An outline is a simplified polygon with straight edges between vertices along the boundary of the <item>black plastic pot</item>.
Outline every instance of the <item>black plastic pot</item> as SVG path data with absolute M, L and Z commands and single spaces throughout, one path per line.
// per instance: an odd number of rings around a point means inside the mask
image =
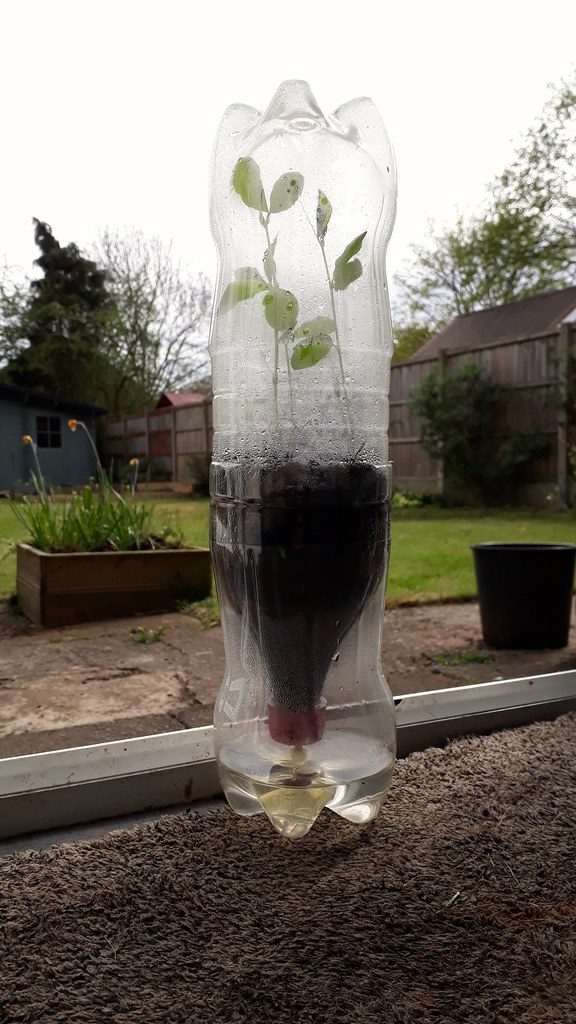
M 486 643 L 496 648 L 523 649 L 559 648 L 567 646 L 573 593 L 576 556 L 576 544 L 483 543 L 472 546 L 478 590 L 483 636 Z

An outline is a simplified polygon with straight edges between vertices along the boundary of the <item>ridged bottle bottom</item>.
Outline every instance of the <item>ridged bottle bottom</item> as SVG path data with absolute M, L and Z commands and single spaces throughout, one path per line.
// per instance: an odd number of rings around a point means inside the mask
M 310 746 L 288 748 L 278 744 L 271 744 L 276 750 L 254 750 L 247 741 L 219 751 L 219 773 L 227 800 L 236 813 L 246 816 L 265 813 L 276 830 L 286 838 L 297 839 L 307 834 L 324 807 L 356 824 L 364 824 L 374 819 L 379 812 L 393 773 L 395 755 L 362 736 L 348 733 L 337 735 Z

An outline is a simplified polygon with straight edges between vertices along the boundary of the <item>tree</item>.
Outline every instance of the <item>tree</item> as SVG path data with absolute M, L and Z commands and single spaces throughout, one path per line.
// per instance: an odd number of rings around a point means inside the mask
M 72 243 L 64 247 L 59 244 L 48 224 L 34 218 L 34 236 L 41 253 L 35 263 L 43 272 L 43 276 L 21 285 L 4 283 L 0 290 L 1 350 L 5 363 L 1 374 L 5 381 L 71 398 L 91 401 L 94 395 L 94 380 L 101 362 L 101 343 L 103 335 L 114 317 L 114 304 L 106 286 L 104 273 Z
M 408 359 L 424 345 L 434 333 L 427 326 L 409 323 L 405 325 L 395 324 L 394 331 L 394 336 L 395 344 L 392 358 L 392 362 L 395 363 Z
M 211 399 L 213 396 L 213 385 L 211 373 L 206 371 L 197 375 L 195 374 L 190 380 L 190 389 L 201 394 L 206 398 Z
M 29 301 L 30 282 L 24 280 L 22 275 L 16 268 L 5 265 L 0 271 L 0 368 L 3 368 L 19 354 L 28 344 L 27 339 L 22 335 L 25 312 Z
M 508 395 L 508 389 L 490 380 L 483 369 L 473 364 L 468 364 L 442 376 L 436 367 L 410 395 L 410 404 L 421 420 L 421 440 L 425 451 L 443 466 L 445 498 L 456 503 L 480 498 L 497 503 L 507 497 L 506 487 L 513 481 L 519 469 L 535 454 L 546 447 L 542 437 L 533 431 L 515 431 L 504 438 L 493 428 L 497 405 Z
M 171 249 L 157 238 L 147 239 L 139 230 L 132 230 L 126 236 L 107 228 L 94 248 L 94 258 L 103 271 L 114 299 L 117 315 L 108 325 L 104 345 L 110 372 L 103 384 L 103 400 L 112 413 L 134 411 L 166 389 L 176 390 L 190 383 L 192 378 L 205 374 L 209 365 L 207 345 L 207 326 L 211 297 L 210 285 L 203 274 L 191 279 L 173 259 Z
M 545 221 L 548 239 L 560 253 L 565 266 L 573 271 L 576 269 L 576 181 L 574 170 L 576 155 L 576 67 L 570 78 L 562 80 L 559 86 L 553 89 L 540 115 L 527 132 L 510 165 L 493 182 L 491 191 L 496 208 L 512 209 L 528 216 L 539 213 Z
M 467 219 L 459 217 L 454 227 L 439 230 L 431 226 L 426 242 L 413 246 L 413 261 L 397 279 L 401 292 L 397 313 L 405 324 L 438 330 L 454 317 L 573 283 L 576 266 L 576 194 L 571 166 L 576 158 L 576 72 L 573 83 L 563 82 L 553 93 L 536 124 L 528 131 L 511 164 L 490 186 L 488 198 L 481 212 Z

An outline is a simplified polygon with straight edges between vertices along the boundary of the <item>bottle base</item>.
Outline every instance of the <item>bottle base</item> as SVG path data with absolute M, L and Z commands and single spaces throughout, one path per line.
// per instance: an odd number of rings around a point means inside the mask
M 285 765 L 279 765 L 271 771 L 269 780 L 265 782 L 232 769 L 221 762 L 219 766 L 220 777 L 228 803 L 235 812 L 243 816 L 265 813 L 276 831 L 288 839 L 303 838 L 312 827 L 324 807 L 355 824 L 365 824 L 375 819 L 380 810 L 393 773 L 394 759 L 390 754 L 388 762 L 378 770 L 364 777 L 338 783 L 331 781 L 320 774 L 300 775 Z

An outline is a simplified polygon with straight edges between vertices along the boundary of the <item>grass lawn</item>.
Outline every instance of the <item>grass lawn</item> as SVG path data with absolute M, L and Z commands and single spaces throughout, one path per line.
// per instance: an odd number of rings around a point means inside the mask
M 407 509 L 393 511 L 392 524 L 392 551 L 388 591 L 389 604 L 470 597 L 476 593 L 472 556 L 469 545 L 481 542 L 561 542 L 576 543 L 576 517 L 568 513 L 557 513 L 525 509 L 487 510 L 456 510 Z
M 576 516 L 545 511 L 517 510 L 473 510 L 402 509 L 393 511 L 392 548 L 388 594 L 388 604 L 470 597 L 476 593 L 470 545 L 480 541 L 576 542 Z M 164 525 L 166 516 L 174 527 L 181 530 L 186 542 L 198 546 L 206 546 L 208 542 L 208 503 L 207 499 L 192 501 L 186 499 L 156 503 L 159 525 Z M 10 543 L 24 538 L 24 531 L 6 503 L 0 505 L 0 550 L 3 557 L 0 563 L 0 594 L 7 595 L 15 590 L 15 559 Z

